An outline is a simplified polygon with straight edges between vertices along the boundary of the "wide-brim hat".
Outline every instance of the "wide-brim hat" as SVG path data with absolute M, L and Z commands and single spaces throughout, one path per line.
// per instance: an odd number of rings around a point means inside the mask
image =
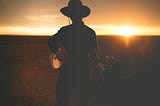
M 60 10 L 62 14 L 68 17 L 73 17 L 82 18 L 86 17 L 90 14 L 90 10 L 89 7 L 86 6 L 82 4 L 83 3 L 79 0 L 70 0 L 67 7 L 65 7 Z

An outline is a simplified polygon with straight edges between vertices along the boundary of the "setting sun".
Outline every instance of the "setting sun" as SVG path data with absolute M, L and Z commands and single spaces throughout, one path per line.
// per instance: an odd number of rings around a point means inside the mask
M 134 35 L 138 34 L 137 33 L 137 30 L 136 32 L 135 28 L 128 26 L 121 26 L 121 28 L 120 26 L 118 30 L 117 28 L 116 34 L 127 37 Z

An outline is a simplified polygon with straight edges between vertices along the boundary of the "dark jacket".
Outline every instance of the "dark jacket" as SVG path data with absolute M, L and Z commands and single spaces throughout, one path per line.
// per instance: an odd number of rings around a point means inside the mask
M 58 50 L 58 46 L 59 44 L 63 45 L 68 54 L 68 56 L 71 60 L 72 56 L 75 59 L 87 59 L 87 56 L 93 52 L 96 47 L 96 35 L 94 31 L 90 28 L 82 23 L 78 24 L 72 24 L 61 28 L 56 34 L 51 37 L 48 41 L 49 48 L 50 48 L 52 52 L 56 52 Z
M 83 82 L 87 80 L 89 77 L 89 64 L 88 59 L 89 55 L 93 54 L 93 53 L 95 50 L 97 45 L 96 42 L 96 36 L 95 31 L 94 31 L 90 28 L 82 23 L 78 23 L 80 24 L 73 24 L 63 27 L 54 35 L 50 38 L 49 38 L 48 42 L 49 48 L 50 48 L 52 52 L 56 52 L 58 49 L 58 44 L 63 45 L 67 53 L 65 61 L 61 71 L 65 71 L 59 75 L 66 79 L 69 81 L 75 81 L 77 84 L 77 81 Z M 68 80 L 69 79 L 71 80 Z

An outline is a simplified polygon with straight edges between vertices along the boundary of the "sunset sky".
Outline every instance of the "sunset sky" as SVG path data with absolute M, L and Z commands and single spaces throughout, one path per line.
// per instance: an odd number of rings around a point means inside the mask
M 126 30 L 130 31 L 131 34 L 140 35 L 160 35 L 160 0 L 82 0 L 83 4 L 89 6 L 91 10 L 91 14 L 86 18 L 83 19 L 85 23 L 96 31 L 97 35 L 111 35 L 120 34 L 126 31 Z M 69 24 L 68 19 L 68 18 L 62 15 L 59 11 L 62 7 L 67 6 L 69 0 L 0 0 L 0 35 L 4 34 L 33 35 L 52 35 L 57 32 L 60 27 L 64 26 Z

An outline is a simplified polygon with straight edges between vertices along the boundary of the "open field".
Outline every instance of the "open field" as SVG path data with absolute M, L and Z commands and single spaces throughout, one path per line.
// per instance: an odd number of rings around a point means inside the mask
M 110 106 L 111 103 L 114 106 L 143 106 L 148 105 L 153 106 L 159 104 L 160 93 L 159 88 L 160 90 L 160 54 L 160 37 L 149 37 L 145 36 L 137 37 L 126 38 L 117 36 L 98 36 L 97 38 L 99 46 L 101 50 L 104 55 L 113 55 L 120 61 L 114 65 L 112 69 L 104 73 L 105 82 L 104 85 L 100 85 L 97 95 L 98 95 L 96 99 L 97 103 L 101 103 L 105 106 Z M 0 76 L 1 84 L 0 97 L 3 99 L 0 99 L 0 105 L 7 106 L 55 106 L 56 101 L 55 94 L 55 90 L 56 80 L 58 77 L 58 72 L 53 70 L 50 65 L 48 57 L 50 53 L 47 44 L 48 36 L 31 37 L 27 36 L 22 37 L 14 36 L 0 36 Z

